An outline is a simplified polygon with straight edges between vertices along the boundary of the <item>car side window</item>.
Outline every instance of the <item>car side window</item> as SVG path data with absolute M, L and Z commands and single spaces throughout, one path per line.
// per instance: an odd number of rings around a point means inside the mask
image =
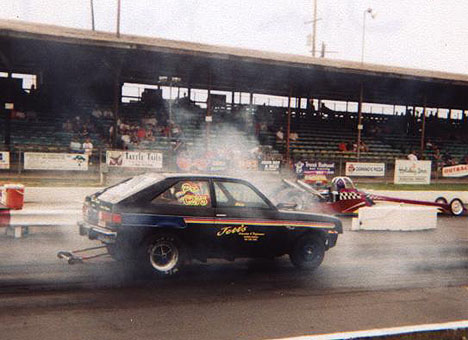
M 243 183 L 215 181 L 214 185 L 217 205 L 220 207 L 236 207 L 259 208 L 264 209 L 269 207 L 268 203 L 251 188 Z
M 152 200 L 151 204 L 157 204 L 185 206 L 207 207 L 211 207 L 210 190 L 208 181 L 191 181 L 186 180 L 178 182 Z

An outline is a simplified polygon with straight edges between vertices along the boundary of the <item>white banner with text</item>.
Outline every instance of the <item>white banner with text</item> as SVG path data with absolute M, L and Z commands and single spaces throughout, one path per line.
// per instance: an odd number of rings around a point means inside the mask
M 9 169 L 10 167 L 10 155 L 8 151 L 3 151 L 1 152 L 0 153 L 0 169 Z
M 377 177 L 381 177 L 385 176 L 385 163 L 375 163 L 353 162 L 346 162 L 346 176 L 360 176 Z
M 430 184 L 431 172 L 431 161 L 422 161 L 400 160 L 396 160 L 395 163 L 394 184 Z
M 461 177 L 468 176 L 468 164 L 459 164 L 461 165 L 456 165 L 447 167 L 443 167 L 442 172 L 442 176 L 445 177 Z
M 113 167 L 138 168 L 143 168 L 162 169 L 163 165 L 163 155 L 161 152 L 141 151 L 117 151 L 107 151 L 106 156 L 106 162 L 108 166 Z
M 65 153 L 51 153 L 29 152 L 24 152 L 24 169 L 29 170 L 47 170 L 80 171 L 88 171 L 88 155 L 81 154 Z

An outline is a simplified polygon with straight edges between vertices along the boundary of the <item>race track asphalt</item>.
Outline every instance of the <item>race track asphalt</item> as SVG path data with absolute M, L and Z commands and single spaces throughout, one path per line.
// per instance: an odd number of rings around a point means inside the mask
M 350 218 L 344 218 L 345 233 L 340 236 L 337 246 L 328 251 L 321 267 L 315 272 L 296 272 L 286 256 L 272 261 L 264 260 L 210 261 L 206 264 L 194 262 L 178 278 L 166 280 L 154 280 L 143 277 L 132 267 L 104 257 L 84 264 L 71 266 L 56 257 L 57 251 L 75 249 L 97 244 L 78 235 L 76 228 L 58 227 L 32 228 L 28 237 L 17 239 L 4 235 L 0 235 L 0 334 L 2 339 L 29 339 L 33 338 L 56 339 L 129 339 L 240 339 L 277 338 L 301 335 L 452 321 L 468 319 L 468 218 L 439 217 L 437 230 L 405 232 L 350 231 Z

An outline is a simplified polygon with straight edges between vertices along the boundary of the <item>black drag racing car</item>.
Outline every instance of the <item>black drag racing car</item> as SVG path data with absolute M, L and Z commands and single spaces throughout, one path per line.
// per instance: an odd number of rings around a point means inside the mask
M 118 260 L 133 259 L 149 272 L 160 275 L 170 275 L 175 273 L 187 262 L 193 259 L 205 261 L 209 258 L 222 258 L 230 260 L 243 257 L 275 257 L 289 254 L 292 263 L 299 268 L 314 269 L 321 264 L 325 251 L 334 246 L 342 229 L 341 221 L 331 216 L 280 210 L 293 207 L 286 204 L 273 205 L 260 191 L 247 181 L 235 178 L 197 175 L 161 174 L 146 174 L 131 178 L 87 197 L 83 207 L 84 221 L 78 223 L 81 235 L 102 241 L 111 255 Z

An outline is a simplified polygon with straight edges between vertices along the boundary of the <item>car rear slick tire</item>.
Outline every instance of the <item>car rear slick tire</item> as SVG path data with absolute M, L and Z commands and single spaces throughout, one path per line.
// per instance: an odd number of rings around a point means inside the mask
M 290 259 L 294 266 L 299 269 L 303 269 L 312 271 L 319 267 L 323 260 L 325 252 L 325 245 L 324 241 L 320 236 L 308 234 L 301 237 L 296 240 L 289 255 L 290 255 Z
M 464 207 L 463 203 L 460 199 L 456 198 L 450 202 L 450 210 L 453 216 L 458 216 L 462 215 L 464 211 Z
M 186 250 L 181 240 L 175 235 L 168 233 L 160 233 L 150 238 L 148 242 L 147 242 L 145 258 L 145 265 L 149 273 L 161 277 L 173 276 L 178 273 L 183 266 L 186 260 Z

